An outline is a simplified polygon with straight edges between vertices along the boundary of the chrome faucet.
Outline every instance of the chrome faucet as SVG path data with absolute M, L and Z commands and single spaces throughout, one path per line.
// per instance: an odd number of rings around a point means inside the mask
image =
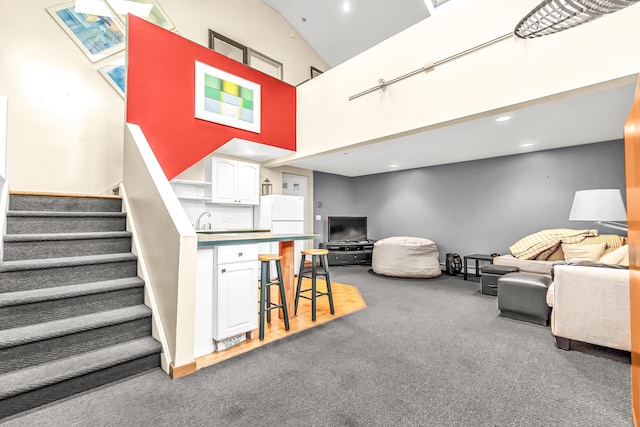
M 201 213 L 196 222 L 196 230 L 210 230 L 211 228 L 211 222 L 210 224 L 211 217 L 211 213 L 208 211 L 203 211 L 205 212 Z M 201 225 L 200 223 L 203 216 L 206 216 L 204 215 L 208 215 L 209 219 L 209 222 L 205 224 Z

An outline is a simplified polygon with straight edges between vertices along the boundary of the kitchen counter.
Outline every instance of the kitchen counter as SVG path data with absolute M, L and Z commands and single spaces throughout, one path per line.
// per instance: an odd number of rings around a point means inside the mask
M 240 234 L 235 236 L 227 235 L 235 231 L 226 230 L 223 235 L 216 231 L 202 230 L 204 231 L 197 231 L 198 243 L 198 247 L 246 244 L 269 242 L 292 242 L 295 240 L 306 240 L 319 239 L 321 236 L 317 234 L 273 234 L 268 232 L 264 233 L 257 231 L 253 231 L 249 234 L 245 231 Z

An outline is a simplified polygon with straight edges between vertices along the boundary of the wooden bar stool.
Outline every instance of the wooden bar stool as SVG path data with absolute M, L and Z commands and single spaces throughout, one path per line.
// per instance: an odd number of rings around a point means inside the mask
M 287 309 L 285 292 L 281 264 L 282 256 L 271 254 L 261 254 L 257 257 L 261 263 L 260 297 L 259 326 L 259 339 L 263 341 L 264 337 L 265 316 L 267 316 L 267 320 L 270 324 L 271 319 L 270 311 L 280 308 L 283 310 L 283 316 L 286 332 L 290 329 Z M 272 304 L 270 296 L 270 290 L 271 286 L 278 286 L 280 294 L 280 304 Z M 274 260 L 277 271 L 277 278 L 274 280 L 271 279 L 270 270 L 270 262 Z
M 302 253 L 295 298 L 295 315 L 297 313 L 299 298 L 311 300 L 312 321 L 316 322 L 316 297 L 328 296 L 331 315 L 335 314 L 331 286 L 327 255 L 329 250 L 323 249 L 308 249 L 300 251 Z M 316 284 L 316 278 L 319 276 L 324 276 L 326 282 L 327 292 L 317 291 Z M 301 289 L 303 277 L 311 278 L 311 288 L 307 289 Z M 307 255 L 311 255 L 311 271 L 304 272 L 304 267 Z M 323 267 L 322 271 L 317 270 L 317 260 L 320 260 Z M 300 295 L 305 292 L 310 292 L 311 296 Z

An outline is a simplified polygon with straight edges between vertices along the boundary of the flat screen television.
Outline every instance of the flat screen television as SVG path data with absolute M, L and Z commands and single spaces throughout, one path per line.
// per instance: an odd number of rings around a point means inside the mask
M 367 217 L 358 217 L 330 216 L 328 219 L 328 237 L 330 242 L 351 241 L 356 241 L 367 240 Z

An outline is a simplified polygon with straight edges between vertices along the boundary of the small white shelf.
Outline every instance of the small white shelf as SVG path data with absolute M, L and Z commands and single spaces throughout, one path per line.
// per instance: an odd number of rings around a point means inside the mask
M 174 179 L 171 184 L 177 197 L 180 199 L 189 200 L 198 200 L 203 201 L 209 199 L 206 196 L 206 188 L 212 184 L 209 182 L 188 180 Z
M 203 187 L 207 185 L 211 185 L 211 182 L 198 181 L 190 180 L 176 179 L 174 179 L 170 182 L 173 184 L 178 184 L 194 186 L 201 186 Z
M 189 196 L 177 195 L 178 199 L 184 200 L 188 200 L 203 201 L 209 200 L 209 198 L 202 196 Z

